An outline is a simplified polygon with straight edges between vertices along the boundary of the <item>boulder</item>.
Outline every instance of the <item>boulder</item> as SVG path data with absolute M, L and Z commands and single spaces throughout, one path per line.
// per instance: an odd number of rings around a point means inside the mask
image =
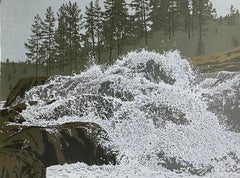
M 76 122 L 74 123 L 68 123 L 57 126 L 49 127 L 44 127 L 8 125 L 5 126 L 0 129 L 0 132 L 4 133 L 0 140 L 1 145 L 0 150 L 4 149 L 17 150 L 24 150 L 35 154 L 36 158 L 42 162 L 47 167 L 53 165 L 79 162 L 83 162 L 89 165 L 93 165 L 94 164 L 98 165 L 107 164 L 116 164 L 116 154 L 100 143 L 108 141 L 107 134 L 100 126 L 94 123 L 84 122 Z
M 12 107 L 11 108 L 16 111 L 21 112 L 27 108 L 27 105 L 24 103 L 20 103 L 18 104 L 17 104 Z
M 15 101 L 17 97 L 23 97 L 26 91 L 28 91 L 31 87 L 44 84 L 47 79 L 46 77 L 32 77 L 28 78 L 24 78 L 18 81 L 18 82 L 14 87 L 8 96 L 6 102 L 4 106 L 5 107 L 11 106 L 11 104 Z
M 176 108 L 172 107 L 168 105 L 164 105 L 162 104 L 156 105 L 156 103 L 148 103 L 150 104 L 145 104 L 141 109 L 147 113 L 147 118 L 152 119 L 155 125 L 155 126 L 160 127 L 165 126 L 166 122 L 168 121 L 173 123 L 177 125 L 188 125 L 189 123 L 189 122 L 186 117 L 186 114 L 180 110 Z
M 17 123 L 21 123 L 25 121 L 25 120 L 19 113 L 19 112 L 13 109 L 7 108 L 3 108 L 5 109 L 0 110 L 0 126 L 4 126 L 7 122 Z
M 165 168 L 171 171 L 173 171 L 177 173 L 189 172 L 191 175 L 195 175 L 200 177 L 201 176 L 205 176 L 207 173 L 212 172 L 213 168 L 213 166 L 208 164 L 209 165 L 203 165 L 202 163 L 200 167 L 193 164 L 189 162 L 184 160 L 180 157 L 170 157 L 166 155 L 162 150 L 161 152 L 157 154 L 158 157 L 160 161 L 159 161 L 158 165 L 160 165 Z
M 27 151 L 22 150 L 18 150 L 2 149 L 1 147 L 0 152 L 0 177 L 5 178 L 45 178 L 46 176 L 46 168 L 42 162 L 36 158 L 35 154 Z
M 130 92 L 124 91 L 119 89 L 113 88 L 112 85 L 115 85 L 113 81 L 106 81 L 102 83 L 101 84 L 101 85 L 98 91 L 98 93 L 104 96 L 106 95 L 107 96 L 111 96 L 122 100 L 123 101 L 133 101 L 134 97 Z

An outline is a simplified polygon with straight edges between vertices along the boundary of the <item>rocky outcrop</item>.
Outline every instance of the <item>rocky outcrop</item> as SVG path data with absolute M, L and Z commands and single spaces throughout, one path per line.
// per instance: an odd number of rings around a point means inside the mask
M 46 77 L 31 77 L 29 78 L 24 78 L 20 80 L 19 81 L 14 87 L 8 96 L 5 104 L 4 107 L 8 107 L 9 106 L 15 101 L 17 97 L 23 97 L 26 91 L 28 91 L 31 87 L 44 84 L 47 79 Z
M 42 162 L 36 158 L 35 154 L 27 151 L 21 150 L 13 150 L 0 148 L 0 177 L 3 178 L 45 178 L 46 176 L 46 168 Z
M 18 111 L 8 108 L 7 108 L 0 110 L 0 126 L 4 127 L 7 122 L 17 123 L 21 123 L 25 121 L 25 119 L 20 115 Z
M 108 147 L 102 144 L 108 142 L 108 137 L 106 132 L 97 124 L 88 122 L 81 122 L 67 123 L 60 125 L 48 127 L 25 126 L 21 125 L 16 125 L 18 123 L 22 123 L 24 119 L 18 111 L 8 108 L 5 109 L 1 110 L 0 123 L 1 124 L 0 131 L 1 135 L 0 140 L 0 173 L 1 177 L 25 177 L 29 178 L 36 177 L 45 177 L 45 173 L 46 167 L 53 165 L 69 163 L 83 162 L 89 165 L 116 164 L 116 153 Z M 9 125 L 8 123 L 14 123 L 15 125 Z
M 188 172 L 192 174 L 190 175 L 203 176 L 212 171 L 213 167 L 210 165 L 202 165 L 199 167 L 189 162 L 184 160 L 180 157 L 170 157 L 166 155 L 162 150 L 161 152 L 157 154 L 157 156 L 159 159 L 160 160 L 158 164 L 167 169 L 173 171 L 177 173 Z
M 144 111 L 147 113 L 147 118 L 152 119 L 155 125 L 155 126 L 159 127 L 161 126 L 165 126 L 166 122 L 169 121 L 178 125 L 188 125 L 189 123 L 189 121 L 185 118 L 186 114 L 182 112 L 182 111 L 178 109 L 167 105 L 162 105 L 164 104 L 157 105 L 154 103 L 150 103 L 143 106 L 142 109 Z
M 44 166 L 49 166 L 59 164 L 81 162 L 91 165 L 96 164 L 96 165 L 109 164 L 115 164 L 116 162 L 115 154 L 99 143 L 103 141 L 107 141 L 107 134 L 98 124 L 92 123 L 74 122 L 76 123 L 67 123 L 62 125 L 51 127 L 39 127 L 15 126 L 11 125 L 1 128 L 1 132 L 7 132 L 12 134 L 5 134 L 4 133 L 5 137 L 4 141 L 1 137 L 1 149 L 18 150 L 23 150 L 28 151 L 35 154 L 38 159 L 43 162 Z

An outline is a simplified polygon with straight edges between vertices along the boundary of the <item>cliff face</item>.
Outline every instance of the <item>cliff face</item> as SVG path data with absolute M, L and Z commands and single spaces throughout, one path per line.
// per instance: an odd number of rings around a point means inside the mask
M 239 71 L 240 69 L 240 48 L 237 48 L 219 53 L 206 56 L 202 56 L 196 57 L 191 58 L 191 62 L 194 66 L 198 67 L 204 72 L 209 72 L 228 71 Z

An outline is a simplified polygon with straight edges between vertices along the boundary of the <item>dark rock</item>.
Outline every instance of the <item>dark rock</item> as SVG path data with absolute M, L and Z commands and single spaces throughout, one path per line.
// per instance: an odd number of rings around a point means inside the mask
M 30 106 L 37 105 L 39 103 L 36 101 L 28 101 L 28 102 Z
M 0 148 L 0 177 L 3 178 L 45 178 L 46 176 L 46 168 L 44 164 L 39 160 L 36 158 L 35 154 L 27 151 L 22 150 L 18 150 L 4 149 Z
M 23 97 L 26 91 L 28 91 L 31 87 L 44 84 L 47 79 L 46 77 L 31 77 L 29 78 L 24 78 L 20 80 L 19 81 L 14 87 L 8 96 L 5 104 L 4 107 L 8 107 L 9 106 L 15 101 L 17 97 Z
M 25 119 L 20 115 L 18 111 L 8 108 L 4 108 L 6 109 L 0 110 L 0 125 L 1 125 L 6 122 L 8 122 L 21 123 L 25 121 Z
M 139 64 L 139 65 L 137 69 L 137 72 L 142 72 L 144 73 L 144 77 L 149 80 L 153 82 L 159 83 L 158 82 L 162 81 L 168 84 L 172 85 L 174 84 L 176 80 L 167 74 L 159 64 L 155 63 L 155 61 L 154 60 L 150 60 L 145 64 L 147 65 Z
M 111 96 L 122 100 L 123 101 L 132 101 L 134 98 L 134 96 L 129 92 L 116 89 L 112 89 L 114 88 L 110 85 L 114 85 L 114 82 L 110 81 L 106 81 L 102 83 L 101 82 L 101 86 L 99 90 L 97 91 L 102 95 Z
M 161 152 L 157 154 L 157 155 L 160 160 L 158 164 L 171 171 L 178 173 L 188 172 L 192 174 L 192 175 L 203 176 L 212 171 L 213 167 L 214 166 L 208 165 L 204 165 L 198 166 L 201 168 L 196 168 L 193 164 L 188 162 L 184 160 L 180 157 L 170 157 L 166 156 L 164 152 Z
M 225 89 L 220 92 L 205 94 L 201 95 L 205 98 L 204 99 L 208 101 L 208 110 L 209 110 L 217 115 L 221 124 L 223 124 L 228 127 L 226 128 L 228 129 L 235 132 L 240 132 L 240 116 L 239 118 L 240 110 L 240 89 L 239 91 L 240 86 L 240 82 L 234 82 L 234 85 L 230 88 L 226 87 Z M 222 83 L 233 80 L 239 73 L 228 73 L 222 72 L 224 73 L 219 72 L 217 76 L 215 82 L 210 86 L 208 87 L 212 88 L 213 87 L 220 88 L 219 92 L 220 91 L 222 87 Z
M 24 103 L 20 103 L 16 105 L 10 108 L 12 108 L 12 109 L 17 111 L 20 112 L 21 112 L 27 108 L 27 105 Z
M 148 118 L 153 120 L 154 124 L 157 126 L 164 126 L 167 120 L 168 121 L 172 122 L 178 125 L 188 125 L 189 123 L 185 116 L 186 114 L 179 110 L 175 108 L 165 105 L 161 105 L 157 106 L 153 103 L 151 104 L 147 104 L 142 107 L 142 109 L 148 113 L 147 116 Z M 159 119 L 160 118 L 162 119 Z
M 53 165 L 69 163 L 83 162 L 89 165 L 93 165 L 94 164 L 98 165 L 107 164 L 116 164 L 116 154 L 108 148 L 99 143 L 102 141 L 108 141 L 107 134 L 100 126 L 94 123 L 67 123 L 59 126 L 43 128 L 44 127 L 34 127 L 7 125 L 1 128 L 0 131 L 5 134 L 1 135 L 0 144 L 0 152 L 2 149 L 17 150 L 24 150 L 33 153 L 39 161 L 40 160 L 47 167 Z
M 48 105 L 53 103 L 57 100 L 52 100 L 48 102 L 45 104 Z

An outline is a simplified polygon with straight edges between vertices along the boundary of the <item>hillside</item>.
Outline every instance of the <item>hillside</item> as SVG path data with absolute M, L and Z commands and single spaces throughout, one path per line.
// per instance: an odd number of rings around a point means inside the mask
M 210 55 L 204 56 L 192 57 L 191 60 L 190 60 L 193 65 L 198 67 L 204 72 L 209 72 L 228 71 L 239 71 L 240 69 L 240 48 L 234 48 L 234 49 L 218 53 Z

